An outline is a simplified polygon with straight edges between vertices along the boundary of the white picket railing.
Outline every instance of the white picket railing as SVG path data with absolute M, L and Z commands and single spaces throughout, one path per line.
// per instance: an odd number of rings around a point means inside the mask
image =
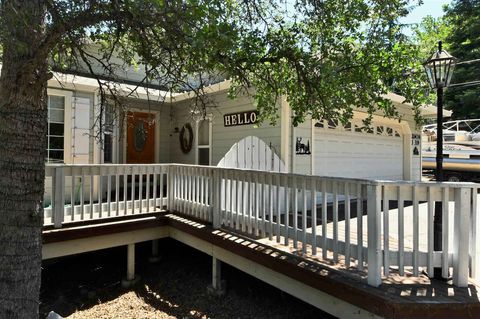
M 292 248 L 305 255 L 316 255 L 331 262 L 343 264 L 346 269 L 353 267 L 368 274 L 368 284 L 375 286 L 381 285 L 383 276 L 389 276 L 392 271 L 417 276 L 423 267 L 432 275 L 434 267 L 440 267 L 446 278 L 452 269 L 454 285 L 465 287 L 470 277 L 477 277 L 479 273 L 479 261 L 477 203 L 477 183 L 398 182 L 325 177 L 251 170 L 174 164 L 155 164 L 150 165 L 119 165 L 47 166 L 47 176 L 52 177 L 54 193 L 51 210 L 51 222 L 58 228 L 65 222 L 166 210 L 179 212 L 192 218 L 212 223 L 214 228 L 226 228 L 253 238 L 265 238 Z M 442 202 L 443 229 L 442 240 L 444 249 L 438 252 L 433 250 L 434 202 Z M 74 194 L 77 177 L 81 182 L 80 191 Z M 65 192 L 66 184 L 71 184 L 70 191 Z M 68 198 L 74 206 L 65 204 Z
M 151 164 L 119 165 L 114 164 L 94 165 L 68 165 L 46 164 L 46 187 L 45 202 L 48 206 L 44 208 L 45 225 L 54 224 L 58 229 L 64 223 L 129 215 L 166 210 L 167 199 L 166 194 L 168 175 L 168 165 L 160 164 L 149 165 Z
M 213 206 L 214 200 L 213 195 L 214 187 L 219 185 L 214 185 L 214 175 L 215 167 L 197 166 L 172 165 L 170 169 L 171 183 L 169 193 L 169 210 L 180 212 L 184 214 L 204 221 L 213 222 Z

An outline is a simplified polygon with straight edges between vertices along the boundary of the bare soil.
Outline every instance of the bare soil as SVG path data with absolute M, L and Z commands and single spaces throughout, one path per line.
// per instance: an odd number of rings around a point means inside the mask
M 136 269 L 141 279 L 135 287 L 128 289 L 122 288 L 120 282 L 126 272 L 126 247 L 111 249 L 53 260 L 45 263 L 42 271 L 41 312 L 40 318 L 45 318 L 51 310 L 66 318 L 256 318 L 332 318 L 320 310 L 227 265 L 223 266 L 222 275 L 226 282 L 227 290 L 225 296 L 213 296 L 206 291 L 211 281 L 211 258 L 206 255 L 170 239 L 160 240 L 161 261 L 154 264 L 149 263 L 150 243 L 138 244 L 136 250 Z

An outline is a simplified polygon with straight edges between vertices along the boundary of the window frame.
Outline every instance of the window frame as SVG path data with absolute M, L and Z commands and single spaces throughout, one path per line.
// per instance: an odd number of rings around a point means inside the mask
M 45 149 L 47 153 L 45 159 L 45 163 L 59 163 L 68 164 L 72 162 L 71 154 L 72 154 L 71 150 L 72 136 L 71 130 L 72 118 L 72 111 L 71 107 L 72 103 L 72 97 L 73 93 L 70 91 L 55 89 L 47 88 L 47 112 L 48 116 L 47 125 L 47 144 Z M 49 152 L 52 150 L 58 150 L 56 149 L 50 149 L 50 123 L 54 123 L 63 124 L 58 122 L 50 122 L 50 110 L 49 105 L 51 96 L 63 97 L 64 101 L 64 106 L 63 129 L 63 161 L 53 161 L 49 160 Z M 59 135 L 54 135 L 54 137 L 59 137 Z
M 209 161 L 208 166 L 212 166 L 212 140 L 213 118 L 212 114 L 207 114 L 204 119 L 203 119 L 196 121 L 195 125 L 196 129 L 195 139 L 196 153 L 195 163 L 199 166 L 200 154 L 200 149 L 207 149 L 209 150 L 208 155 L 209 153 Z M 208 144 L 199 144 L 199 138 L 200 122 L 205 120 L 205 121 L 208 121 Z

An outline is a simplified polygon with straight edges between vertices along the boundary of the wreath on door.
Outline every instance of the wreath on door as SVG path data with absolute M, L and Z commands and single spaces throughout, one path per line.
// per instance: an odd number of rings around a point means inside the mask
M 193 130 L 190 124 L 186 123 L 182 128 L 180 132 L 179 138 L 181 150 L 185 154 L 189 153 L 191 151 L 193 144 Z

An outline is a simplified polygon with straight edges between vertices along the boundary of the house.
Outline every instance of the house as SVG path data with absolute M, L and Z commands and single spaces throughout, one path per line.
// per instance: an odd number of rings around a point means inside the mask
M 205 120 L 192 115 L 193 96 L 189 92 L 168 96 L 165 92 L 142 89 L 135 97 L 125 98 L 126 112 L 107 108 L 102 117 L 105 125 L 98 125 L 98 86 L 95 80 L 77 76 L 63 75 L 48 82 L 49 108 L 48 161 L 73 164 L 130 163 L 180 163 L 216 165 L 235 143 L 247 136 L 257 136 L 273 149 L 291 172 L 323 175 L 402 180 L 420 180 L 420 156 L 414 152 L 414 145 L 420 130 L 416 127 L 410 105 L 401 103 L 401 97 L 392 93 L 388 95 L 399 111 L 403 121 L 385 118 L 380 114 L 375 114 L 372 127 L 367 130 L 362 129 L 362 120 L 367 114 L 361 110 L 355 110 L 352 122 L 345 126 L 333 121 L 317 121 L 308 119 L 296 128 L 291 125 L 287 99 L 279 101 L 280 118 L 276 126 L 258 123 L 254 104 L 248 96 L 242 96 L 232 100 L 227 95 L 229 82 L 225 81 L 210 86 L 207 90 L 212 106 L 207 108 Z M 117 124 L 123 120 L 123 127 Z
M 131 84 L 117 84 L 116 89 L 122 92 L 123 109 L 110 107 L 100 110 L 98 82 L 94 79 L 79 75 L 57 74 L 48 83 L 48 112 L 49 118 L 47 152 L 47 162 L 71 164 L 148 163 L 175 163 L 209 165 L 217 166 L 230 149 L 242 139 L 253 136 L 261 140 L 268 150 L 255 150 L 255 146 L 249 145 L 242 149 L 241 156 L 228 166 L 248 168 L 273 169 L 256 162 L 271 160 L 264 155 L 261 159 L 257 154 L 266 152 L 279 159 L 286 172 L 327 176 L 391 180 L 421 180 L 421 133 L 413 118 L 412 105 L 404 104 L 401 96 L 391 93 L 387 96 L 396 106 L 402 120 L 385 118 L 381 113 L 374 114 L 372 126 L 364 130 L 362 121 L 367 115 L 365 111 L 360 109 L 355 110 L 351 122 L 344 126 L 334 121 L 308 119 L 297 127 L 291 125 L 289 104 L 285 98 L 278 102 L 279 118 L 275 126 L 257 123 L 257 114 L 252 99 L 246 95 L 233 99 L 228 98 L 229 80 L 210 85 L 206 90 L 208 104 L 205 117 L 194 116 L 195 98 L 191 92 L 171 94 L 157 89 L 138 88 Z M 125 82 L 134 83 L 142 78 L 134 71 L 128 69 L 122 77 L 132 79 Z M 45 204 L 49 205 L 51 200 L 49 182 L 46 187 Z M 434 108 L 428 106 L 422 110 L 428 116 L 435 113 Z M 98 187 L 96 182 L 92 193 L 95 199 Z

